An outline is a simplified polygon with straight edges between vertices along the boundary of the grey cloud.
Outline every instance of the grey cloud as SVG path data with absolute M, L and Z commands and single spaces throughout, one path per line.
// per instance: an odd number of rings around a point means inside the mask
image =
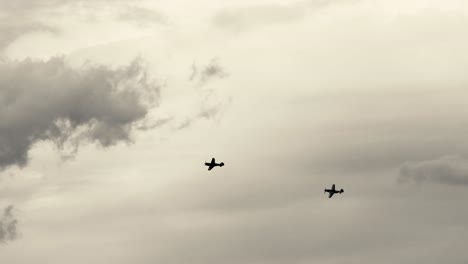
M 217 58 L 213 58 L 209 63 L 203 66 L 201 70 L 200 71 L 195 63 L 192 66 L 192 72 L 190 78 L 191 81 L 196 80 L 194 79 L 198 78 L 198 84 L 203 85 L 216 78 L 224 78 L 228 76 L 227 72 L 224 69 Z
M 220 101 L 216 103 L 210 103 L 205 100 L 201 102 L 201 105 L 199 110 L 191 117 L 190 118 L 186 118 L 182 123 L 178 125 L 177 129 L 182 129 L 189 128 L 192 124 L 198 120 L 203 119 L 213 119 L 217 117 L 222 111 L 222 110 L 226 105 L 225 103 L 221 102 L 221 99 L 214 99 Z
M 210 108 L 204 109 L 198 114 L 199 117 L 208 118 L 208 119 L 214 117 L 219 111 L 219 109 L 215 107 Z
M 0 243 L 4 243 L 15 240 L 18 236 L 17 229 L 18 220 L 16 218 L 13 214 L 14 206 L 10 205 L 4 209 L 2 215 L 0 215 Z
M 418 183 L 429 182 L 452 185 L 468 185 L 468 161 L 458 156 L 446 156 L 438 159 L 419 161 L 421 162 L 407 162 L 400 167 L 400 176 L 399 181 L 403 183 L 413 182 Z
M 216 117 L 226 105 L 225 98 L 221 98 L 215 89 L 204 89 L 201 93 L 201 97 L 199 110 L 193 115 L 185 119 L 182 123 L 177 126 L 177 129 L 184 129 L 190 127 L 196 120 L 203 119 L 212 119 Z M 228 77 L 229 75 L 221 64 L 217 58 L 213 58 L 205 65 L 201 66 L 201 70 L 194 61 L 191 67 L 191 74 L 188 80 L 195 83 L 195 87 L 202 87 L 206 85 L 214 79 L 222 79 Z M 230 97 L 227 103 L 230 103 Z
M 206 109 L 201 109 L 194 117 L 190 118 L 188 118 L 181 123 L 177 128 L 178 129 L 183 129 L 188 128 L 196 121 L 200 119 L 211 119 L 215 117 L 220 111 L 220 109 L 219 107 L 213 106 L 213 107 Z
M 161 118 L 157 120 L 145 120 L 139 125 L 135 127 L 139 129 L 140 130 L 148 130 L 160 127 L 165 125 L 173 120 L 173 117 L 164 117 L 166 118 Z
M 194 62 L 191 67 L 192 72 L 191 73 L 190 77 L 189 78 L 190 81 L 193 81 L 194 79 L 198 74 L 198 69 L 196 64 L 194 63 L 196 62 Z
M 331 4 L 333 2 L 328 0 L 317 0 L 313 1 L 301 1 L 291 4 L 278 4 L 262 5 L 225 9 L 220 11 L 212 18 L 212 22 L 215 26 L 237 32 L 240 31 L 247 30 L 254 27 L 294 21 L 302 18 L 306 16 L 310 10 L 320 9 Z
M 181 130 L 179 129 L 184 129 L 189 128 L 192 124 L 194 120 L 190 119 L 187 119 L 181 123 L 177 128 L 177 129 Z
M 136 60 L 128 66 L 116 69 L 112 69 L 105 66 L 87 66 L 77 69 L 67 66 L 63 58 L 54 58 L 47 61 L 8 61 L 0 64 L 0 121 L 0 167 L 4 168 L 13 165 L 23 166 L 27 164 L 29 150 L 37 142 L 43 140 L 54 142 L 64 153 L 75 154 L 81 143 L 94 142 L 105 147 L 111 146 L 121 142 L 131 142 L 131 132 L 138 127 L 138 121 L 144 120 L 148 110 L 157 105 L 159 97 L 159 85 L 149 79 L 141 61 Z

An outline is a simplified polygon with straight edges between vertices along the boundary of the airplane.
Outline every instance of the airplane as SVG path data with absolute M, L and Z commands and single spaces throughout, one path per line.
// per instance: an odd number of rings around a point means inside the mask
M 215 158 L 212 158 L 211 162 L 209 163 L 205 162 L 205 166 L 208 166 L 208 171 L 209 171 L 215 167 L 217 166 L 222 167 L 224 166 L 224 163 L 223 162 L 219 163 L 217 163 L 215 162 Z
M 340 193 L 340 194 L 344 192 L 344 190 L 343 189 L 339 190 L 340 191 L 335 190 L 335 184 L 333 184 L 331 189 L 325 189 L 324 192 L 328 192 L 329 193 L 329 197 L 327 198 L 331 198 L 335 193 Z

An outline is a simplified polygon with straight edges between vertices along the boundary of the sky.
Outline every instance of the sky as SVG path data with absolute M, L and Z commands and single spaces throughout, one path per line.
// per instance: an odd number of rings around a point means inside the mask
M 455 263 L 467 263 L 468 211 L 464 201 L 468 200 L 468 111 L 466 107 L 468 54 L 468 2 L 459 0 L 249 0 L 226 1 L 149 0 L 20 0 L 0 3 L 0 262 L 12 264 L 100 264 L 155 263 L 180 264 L 260 264 Z M 214 157 L 226 165 L 208 172 L 203 163 Z M 323 190 L 334 184 L 345 192 L 329 199 Z

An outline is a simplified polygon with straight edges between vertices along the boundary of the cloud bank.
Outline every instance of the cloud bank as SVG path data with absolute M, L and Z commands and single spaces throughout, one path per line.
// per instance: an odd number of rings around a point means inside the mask
M 74 154 L 82 143 L 93 142 L 104 147 L 112 146 L 120 142 L 131 142 L 131 131 L 138 129 L 137 122 L 143 120 L 150 109 L 158 104 L 160 86 L 149 79 L 141 61 L 137 60 L 127 66 L 115 69 L 104 66 L 86 66 L 76 69 L 72 68 L 66 64 L 63 58 L 53 58 L 47 61 L 7 61 L 0 64 L 0 168 L 5 168 L 12 165 L 25 166 L 28 161 L 28 152 L 35 143 L 42 140 L 54 142 L 65 155 Z

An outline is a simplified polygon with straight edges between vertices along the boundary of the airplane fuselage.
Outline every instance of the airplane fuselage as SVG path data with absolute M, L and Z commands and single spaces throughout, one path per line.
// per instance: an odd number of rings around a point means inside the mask
M 224 164 L 220 163 L 205 163 L 206 166 L 210 166 L 214 167 L 219 166 L 220 167 L 224 166 Z

